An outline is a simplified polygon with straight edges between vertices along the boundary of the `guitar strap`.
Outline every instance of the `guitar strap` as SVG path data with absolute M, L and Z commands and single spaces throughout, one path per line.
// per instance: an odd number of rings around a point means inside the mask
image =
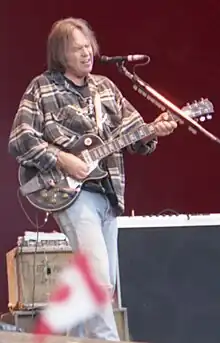
M 100 94 L 97 92 L 96 92 L 94 97 L 94 101 L 95 115 L 97 127 L 99 133 L 100 135 L 103 131 L 103 123 L 105 120 L 105 116 L 103 119 L 102 112 L 101 103 Z
M 49 175 L 44 175 L 44 177 L 41 177 L 41 176 L 39 173 L 36 175 L 27 182 L 19 187 L 20 191 L 23 196 L 27 196 L 27 195 L 40 190 L 42 189 L 49 188 L 49 182 L 50 182 L 52 177 Z

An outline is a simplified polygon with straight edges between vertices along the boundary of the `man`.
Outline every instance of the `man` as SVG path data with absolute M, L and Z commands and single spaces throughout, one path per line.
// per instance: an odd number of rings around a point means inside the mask
M 56 167 L 66 172 L 75 179 L 84 180 L 88 174 L 88 167 L 86 163 L 74 155 L 74 145 L 78 138 L 85 133 L 91 132 L 99 136 L 104 140 L 129 131 L 144 124 L 142 117 L 124 97 L 114 83 L 106 77 L 92 74 L 94 56 L 98 54 L 98 46 L 94 33 L 83 19 L 68 18 L 59 21 L 54 24 L 49 35 L 47 55 L 48 63 L 48 70 L 32 80 L 24 93 L 14 120 L 9 141 L 9 151 L 22 166 L 38 168 L 42 173 Z M 88 254 L 97 278 L 102 286 L 113 292 L 116 281 L 117 247 L 117 239 L 118 233 L 116 216 L 122 214 L 124 209 L 124 185 L 123 150 L 112 154 L 103 161 L 103 167 L 108 173 L 108 177 L 101 181 L 91 181 L 85 183 L 83 189 L 73 204 L 67 209 L 54 213 L 54 217 L 61 231 L 67 235 L 73 250 L 80 249 Z M 105 310 L 87 323 L 87 337 L 110 340 L 119 340 L 113 313 L 113 307 L 109 305 Z M 156 136 L 167 136 L 177 127 L 177 123 L 164 112 L 154 121 L 155 138 L 148 142 L 141 140 L 127 147 L 130 152 L 148 155 L 155 150 L 157 142 Z

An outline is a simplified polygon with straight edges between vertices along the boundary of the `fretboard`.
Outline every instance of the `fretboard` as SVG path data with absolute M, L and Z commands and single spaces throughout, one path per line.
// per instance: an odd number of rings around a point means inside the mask
M 144 138 L 146 142 L 151 140 L 156 137 L 153 125 L 151 124 L 144 124 L 144 125 L 134 131 L 124 134 L 112 140 L 110 140 L 103 144 L 90 150 L 89 149 L 90 158 L 94 161 L 99 160 L 115 152 L 119 151 L 127 146 L 128 146 L 135 143 Z

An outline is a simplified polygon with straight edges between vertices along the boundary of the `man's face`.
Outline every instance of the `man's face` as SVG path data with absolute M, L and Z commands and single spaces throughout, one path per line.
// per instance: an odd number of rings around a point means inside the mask
M 68 51 L 67 49 L 67 54 L 68 70 L 74 75 L 78 78 L 82 78 L 86 76 L 92 71 L 94 58 L 91 44 L 89 40 L 80 30 L 76 29 L 73 32 L 73 39 L 69 44 Z

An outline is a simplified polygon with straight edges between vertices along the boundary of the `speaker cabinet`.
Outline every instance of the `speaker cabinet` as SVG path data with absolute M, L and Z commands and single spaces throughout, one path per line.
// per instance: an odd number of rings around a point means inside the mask
M 155 218 L 147 217 L 123 219 L 119 223 L 119 258 L 122 304 L 128 308 L 128 317 L 130 336 L 134 341 L 148 341 L 152 343 L 220 343 L 220 215 L 207 216 L 181 216 L 173 218 Z

